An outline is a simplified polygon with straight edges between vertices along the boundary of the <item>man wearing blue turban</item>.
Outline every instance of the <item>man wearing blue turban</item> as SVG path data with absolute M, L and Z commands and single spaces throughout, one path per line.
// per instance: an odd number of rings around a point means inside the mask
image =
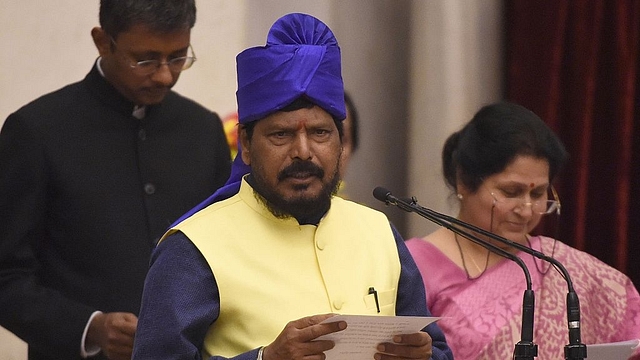
M 232 174 L 226 185 L 174 224 L 155 249 L 145 286 L 134 347 L 134 359 L 197 359 L 202 358 L 250 360 L 321 359 L 335 344 L 317 337 L 344 330 L 345 322 L 322 322 L 338 313 L 368 315 L 429 316 L 420 274 L 400 236 L 382 213 L 335 196 L 339 183 L 342 130 L 345 109 L 338 43 L 330 29 L 316 18 L 303 14 L 289 14 L 276 21 L 269 33 L 266 46 L 247 49 L 237 56 L 238 85 L 239 153 L 234 161 Z M 379 360 L 399 358 L 424 359 L 453 359 L 440 328 L 432 323 L 422 332 L 403 335 L 376 348 Z

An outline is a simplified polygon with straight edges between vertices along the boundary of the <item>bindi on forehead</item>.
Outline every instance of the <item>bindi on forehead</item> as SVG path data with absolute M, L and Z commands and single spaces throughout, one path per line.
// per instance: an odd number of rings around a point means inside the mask
M 531 188 L 534 188 L 535 186 L 535 185 L 533 182 L 529 184 L 530 189 Z
M 298 131 L 305 129 L 306 129 L 307 125 L 307 121 L 305 120 L 298 120 L 296 128 L 297 132 Z

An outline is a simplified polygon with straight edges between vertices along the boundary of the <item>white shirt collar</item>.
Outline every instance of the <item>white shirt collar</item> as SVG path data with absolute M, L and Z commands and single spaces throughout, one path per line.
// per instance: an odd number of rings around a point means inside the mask
M 146 115 L 146 106 L 142 105 L 135 105 L 132 114 L 132 116 L 138 119 L 143 119 Z M 105 75 L 101 67 L 101 65 L 102 57 L 99 57 L 96 62 L 96 66 L 100 74 L 105 79 Z

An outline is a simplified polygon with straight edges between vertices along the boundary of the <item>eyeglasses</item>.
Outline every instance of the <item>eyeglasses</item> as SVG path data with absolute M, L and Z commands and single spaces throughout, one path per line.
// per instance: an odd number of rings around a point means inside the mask
M 493 203 L 494 206 L 503 206 L 504 208 L 513 209 L 520 206 L 530 206 L 533 212 L 541 215 L 545 215 L 555 213 L 560 216 L 561 204 L 558 194 L 553 186 L 549 186 L 549 190 L 554 200 L 550 200 L 547 193 L 547 200 L 539 200 L 527 202 L 524 198 L 519 196 L 517 197 L 499 196 L 494 192 L 490 192 L 494 200 Z
M 130 68 L 139 75 L 143 76 L 152 74 L 158 70 L 162 65 L 167 65 L 172 73 L 177 73 L 190 68 L 197 59 L 191 43 L 189 46 L 190 56 L 177 57 L 163 62 L 156 59 L 137 61 L 133 61 L 130 59 L 125 57 L 125 59 L 129 61 Z M 115 40 L 110 37 L 110 39 L 114 47 L 117 46 Z

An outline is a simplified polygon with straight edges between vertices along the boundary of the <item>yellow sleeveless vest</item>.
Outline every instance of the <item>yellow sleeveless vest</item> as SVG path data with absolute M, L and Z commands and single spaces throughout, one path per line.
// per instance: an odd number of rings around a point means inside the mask
M 288 322 L 305 316 L 332 312 L 346 314 L 377 314 L 375 299 L 367 293 L 370 287 L 377 289 L 381 315 L 395 315 L 395 305 L 400 269 L 399 257 L 388 219 L 380 212 L 337 197 L 332 200 L 331 208 L 318 225 L 299 225 L 295 219 L 277 219 L 255 198 L 252 188 L 243 180 L 239 193 L 229 199 L 212 204 L 181 223 L 169 232 L 181 231 L 187 235 L 205 257 L 214 275 L 220 292 L 220 316 L 207 332 L 203 352 L 204 356 L 218 355 L 230 357 L 272 342 Z

